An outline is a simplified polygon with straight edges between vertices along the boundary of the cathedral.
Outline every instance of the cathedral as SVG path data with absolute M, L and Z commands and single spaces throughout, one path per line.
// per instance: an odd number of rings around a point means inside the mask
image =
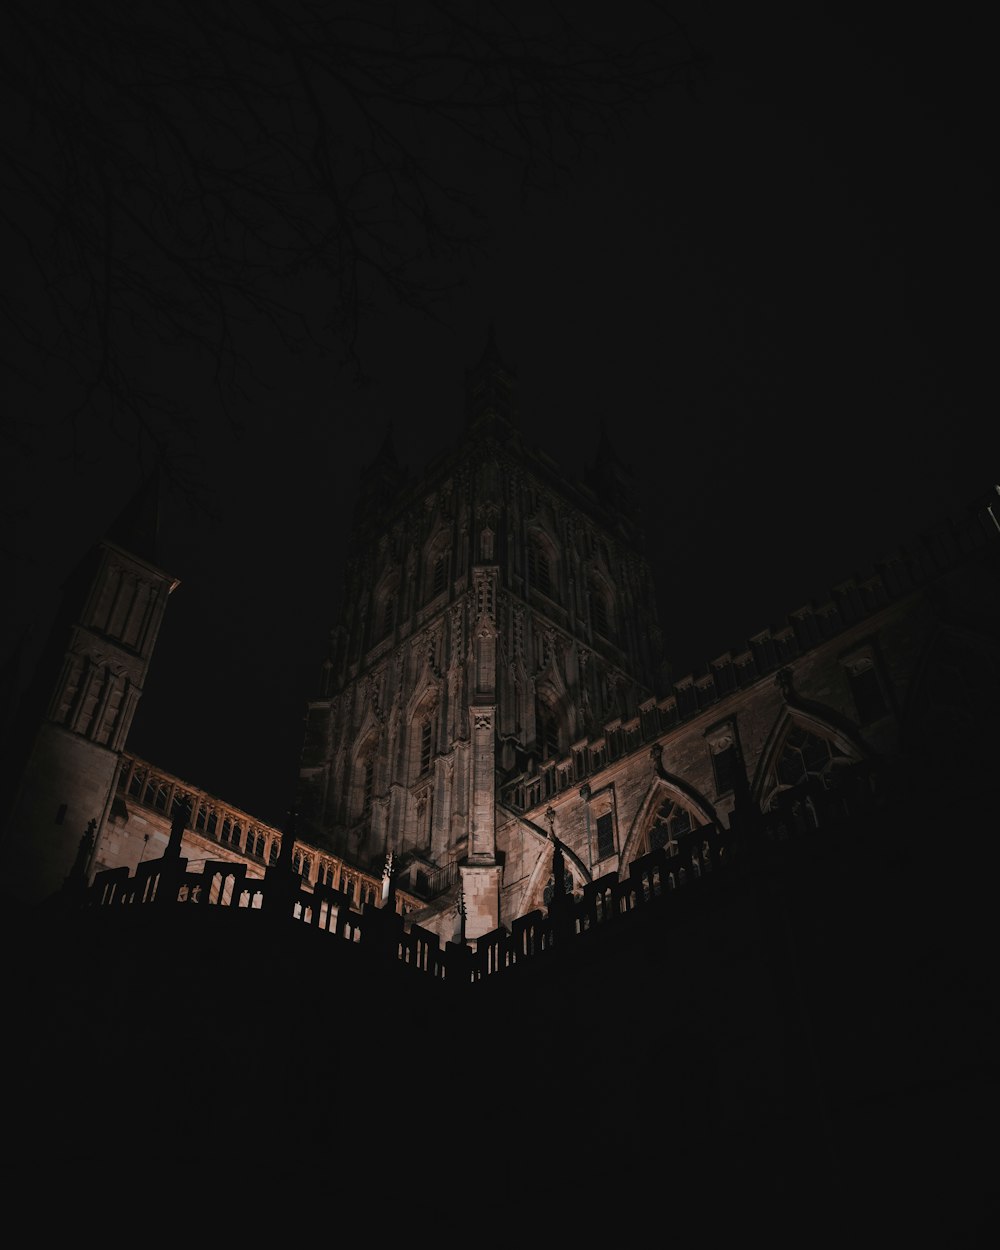
M 472 942 L 548 904 L 554 891 L 553 849 L 561 847 L 565 887 L 573 894 L 659 848 L 697 847 L 705 829 L 728 828 L 740 793 L 764 812 L 806 802 L 803 787 L 828 791 L 849 768 L 942 747 L 986 711 L 980 678 L 996 664 L 983 597 L 994 592 L 990 577 L 966 559 L 999 538 L 992 508 L 984 506 L 878 569 L 750 638 L 743 652 L 716 657 L 704 674 L 669 679 L 629 476 L 604 433 L 586 482 L 569 482 L 547 455 L 527 445 L 519 425 L 516 378 L 501 361 L 492 333 L 481 361 L 467 372 L 466 430 L 460 446 L 431 464 L 415 482 L 397 462 L 389 438 L 361 476 L 342 610 L 307 715 L 296 813 L 294 863 L 305 884 L 339 887 L 357 908 L 379 901 L 386 864 L 391 863 L 398 910 L 445 941 Z M 5 830 L 8 892 L 35 903 L 62 885 L 88 826 L 87 876 L 158 857 L 177 811 L 187 810 L 186 847 L 243 865 L 252 879 L 276 863 L 284 832 L 129 753 L 128 729 L 176 578 L 154 563 L 152 499 L 140 495 L 77 575 L 28 704 L 38 732 L 6 753 L 18 770 Z
M 147 499 L 140 496 L 77 572 L 45 659 L 8 728 L 2 866 L 7 904 L 43 912 L 57 900 L 148 902 L 153 865 L 184 864 L 186 874 L 170 901 L 195 900 L 258 912 L 282 870 L 294 877 L 294 914 L 352 937 L 391 932 L 391 947 L 435 975 L 486 981 L 536 950 L 568 951 L 620 916 L 670 893 L 669 942 L 648 924 L 565 965 L 557 981 L 539 976 L 488 1000 L 472 1070 L 498 1072 L 536 1108 L 575 1090 L 566 1125 L 585 1134 L 602 1104 L 635 1130 L 652 1094 L 625 1098 L 614 1072 L 643 1070 L 642 1055 L 673 1054 L 709 1098 L 672 1085 L 671 1107 L 688 1140 L 711 1152 L 722 1124 L 734 1175 L 754 1153 L 754 1132 L 767 1120 L 770 1144 L 794 1171 L 802 1090 L 819 1091 L 844 1124 L 822 1131 L 843 1149 L 865 1080 L 895 1090 L 892 1065 L 870 1077 L 885 975 L 920 978 L 945 1019 L 964 1019 L 933 960 L 954 941 L 976 948 L 983 916 L 977 869 L 993 862 L 981 833 L 995 806 L 996 695 L 1000 694 L 1000 527 L 987 500 L 888 560 L 710 662 L 705 673 L 676 677 L 666 667 L 652 581 L 626 469 L 605 435 L 586 482 L 569 482 L 549 457 L 528 445 L 519 422 L 516 380 L 492 341 L 468 375 L 464 438 L 414 480 L 397 461 L 389 438 L 361 476 L 343 604 L 307 714 L 295 815 L 280 829 L 133 754 L 127 733 L 177 577 L 157 566 Z M 428 1078 L 461 1033 L 425 1024 L 423 1063 L 409 1062 L 422 1094 L 408 1105 L 415 1132 L 432 1103 Z M 491 1145 L 507 1169 L 528 1122 L 497 1111 Z M 543 1035 L 557 1071 L 505 1040 L 512 1020 Z M 946 1065 L 969 1053 L 968 1035 L 940 1042 Z M 310 1080 L 323 1085 L 336 1067 L 310 1050 Z M 422 1018 L 425 990 L 406 989 L 407 1016 Z M 657 1170 L 633 1161 L 634 1176 L 655 1185 Z M 350 991 L 370 1003 L 371 970 Z M 688 1183 L 704 1174 L 673 1159 Z M 665 1026 L 661 1007 L 669 999 L 677 1019 Z M 398 927 L 375 929 L 380 914 Z

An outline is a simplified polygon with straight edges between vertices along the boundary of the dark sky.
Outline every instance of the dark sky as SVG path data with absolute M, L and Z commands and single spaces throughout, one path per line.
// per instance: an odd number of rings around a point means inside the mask
M 236 440 L 211 418 L 212 395 L 192 371 L 192 408 L 203 416 L 195 456 L 221 513 L 213 522 L 172 494 L 162 522 L 162 564 L 182 582 L 169 607 L 130 746 L 161 766 L 270 821 L 279 822 L 293 792 L 305 702 L 316 691 L 327 632 L 336 615 L 355 481 L 392 422 L 397 454 L 415 473 L 462 430 L 464 369 L 478 360 L 492 319 L 501 354 L 517 371 L 525 435 L 580 477 L 603 418 L 623 458 L 632 464 L 647 522 L 648 552 L 661 589 L 661 623 L 676 676 L 690 672 L 848 578 L 940 516 L 989 491 L 999 476 L 995 405 L 987 406 L 987 298 L 996 281 L 985 182 L 992 104 L 985 26 L 959 5 L 932 15 L 904 6 L 754 6 L 706 4 L 694 7 L 693 31 L 711 60 L 696 93 L 670 92 L 555 194 L 520 204 L 502 168 L 483 170 L 481 185 L 492 231 L 491 253 L 472 265 L 440 323 L 387 306 L 363 322 L 360 346 L 371 382 L 361 389 L 321 360 L 275 354 L 268 361 L 269 391 L 253 390 L 241 412 L 247 432 Z M 8 639 L 35 623 L 73 562 L 135 488 L 135 472 L 95 456 L 81 468 L 45 465 L 17 530 Z

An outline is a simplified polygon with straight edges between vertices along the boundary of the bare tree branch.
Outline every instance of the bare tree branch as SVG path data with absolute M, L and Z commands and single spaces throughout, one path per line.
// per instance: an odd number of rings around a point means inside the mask
M 635 3 L 635 36 L 627 46 L 587 29 L 553 4 L 319 3 L 308 0 L 165 0 L 157 4 L 115 0 L 7 0 L 0 50 L 6 116 L 15 120 L 0 148 L 1 217 L 16 252 L 16 278 L 0 291 L 0 314 L 13 332 L 0 367 L 20 385 L 57 370 L 67 396 L 62 424 L 76 455 L 98 427 L 148 455 L 164 456 L 185 431 L 184 401 L 162 379 L 163 361 L 181 354 L 210 366 L 223 413 L 254 377 L 249 332 L 265 327 L 285 349 L 320 351 L 363 375 L 358 334 L 367 312 L 387 300 L 428 313 L 462 280 L 462 261 L 486 240 L 475 163 L 506 162 L 524 190 L 553 186 L 581 155 L 665 87 L 691 82 L 699 60 L 678 26 L 654 7 Z M 13 411 L 0 428 L 8 451 L 25 448 L 22 416 Z M 322 277 L 324 297 L 319 316 L 304 291 Z

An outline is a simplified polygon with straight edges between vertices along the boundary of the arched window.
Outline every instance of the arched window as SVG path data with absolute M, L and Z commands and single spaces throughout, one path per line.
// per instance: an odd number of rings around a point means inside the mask
M 445 590 L 447 584 L 448 562 L 447 552 L 443 551 L 437 553 L 433 559 L 431 579 L 431 596 L 436 596 Z
M 385 636 L 391 633 L 395 624 L 396 602 L 395 595 L 390 592 L 386 597 L 382 606 L 382 635 Z
M 553 587 L 552 564 L 551 555 L 547 546 L 544 541 L 538 534 L 529 536 L 528 549 L 528 575 L 531 586 L 545 594 L 551 597 Z
M 369 816 L 374 798 L 375 750 L 375 738 L 371 737 L 362 746 L 355 760 L 353 774 L 353 781 L 350 804 L 353 820 L 360 820 Z
M 536 705 L 536 725 L 538 745 L 542 759 L 554 759 L 560 757 L 562 753 L 559 716 L 555 708 L 541 698 Z
M 670 854 L 677 854 L 679 840 L 691 832 L 695 825 L 690 811 L 671 797 L 667 797 L 659 806 L 648 832 L 648 843 L 650 852 L 665 846 Z
M 829 771 L 835 760 L 846 759 L 845 754 L 829 741 L 814 734 L 797 725 L 793 725 L 786 736 L 781 753 L 775 766 L 775 776 L 779 785 L 790 787 L 805 781 L 811 776 L 820 775 Z
M 613 636 L 613 629 L 609 597 L 602 583 L 596 577 L 591 577 L 589 581 L 589 591 L 592 627 L 595 632 L 610 640 Z

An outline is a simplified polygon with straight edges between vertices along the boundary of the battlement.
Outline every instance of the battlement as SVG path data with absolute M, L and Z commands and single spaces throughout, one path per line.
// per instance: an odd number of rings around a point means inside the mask
M 637 716 L 625 722 L 617 718 L 605 724 L 599 734 L 574 744 L 568 756 L 539 763 L 535 771 L 510 778 L 502 785 L 503 801 L 518 811 L 528 811 L 558 793 L 585 780 L 642 745 L 691 720 L 728 697 L 750 687 L 855 626 L 900 602 L 985 551 L 1000 552 L 1000 533 L 985 503 L 981 503 L 919 535 L 915 542 L 880 561 L 865 575 L 848 578 L 833 587 L 824 602 L 806 604 L 790 612 L 781 624 L 769 626 L 752 635 L 738 650 L 726 652 L 707 663 L 705 671 L 686 674 L 674 680 L 668 695 L 643 702 Z

